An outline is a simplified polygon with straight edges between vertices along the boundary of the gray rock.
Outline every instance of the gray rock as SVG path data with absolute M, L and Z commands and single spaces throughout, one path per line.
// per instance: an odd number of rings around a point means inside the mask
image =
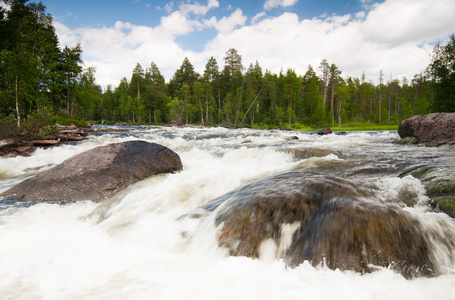
M 327 128 L 324 128 L 317 132 L 318 135 L 324 135 L 331 134 L 332 132 L 331 128 L 329 127 L 325 127 Z
M 41 173 L 18 184 L 0 195 L 13 197 L 25 200 L 66 200 L 73 201 L 90 200 L 98 202 L 113 195 L 131 184 L 156 174 L 176 172 L 182 170 L 182 164 L 179 156 L 171 150 L 158 144 L 141 141 L 127 141 L 127 142 L 111 144 L 95 148 L 70 158 L 53 168 Z
M 432 113 L 434 114 L 417 115 L 402 121 L 399 126 L 398 132 L 401 138 L 415 138 L 414 143 L 431 145 L 436 146 L 444 144 L 455 144 L 455 113 Z

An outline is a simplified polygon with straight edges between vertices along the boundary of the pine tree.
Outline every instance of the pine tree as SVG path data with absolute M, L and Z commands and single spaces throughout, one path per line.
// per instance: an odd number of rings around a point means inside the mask
M 242 61 L 242 57 L 235 48 L 231 48 L 226 52 L 226 56 L 224 57 L 225 65 L 226 66 L 228 67 L 230 71 L 230 75 L 233 76 L 236 72 L 240 71 L 241 72 L 243 68 Z
M 427 69 L 427 73 L 432 80 L 433 84 L 433 100 L 432 107 L 434 111 L 443 112 L 455 112 L 455 35 L 453 34 L 450 38 L 447 44 L 443 46 L 438 43 L 434 48 L 430 64 Z

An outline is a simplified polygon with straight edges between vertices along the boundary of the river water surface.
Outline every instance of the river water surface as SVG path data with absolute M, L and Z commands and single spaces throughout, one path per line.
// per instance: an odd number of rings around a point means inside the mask
M 139 139 L 164 145 L 179 154 L 183 164 L 183 172 L 156 176 L 133 185 L 102 203 L 84 202 L 64 204 L 10 202 L 0 198 L 0 299 L 455 299 L 455 259 L 452 252 L 443 248 L 435 250 L 441 275 L 436 277 L 407 279 L 388 268 L 362 275 L 351 271 L 331 270 L 324 266 L 314 267 L 307 261 L 295 268 L 288 268 L 283 261 L 265 254 L 258 259 L 229 256 L 227 250 L 219 247 L 217 241 L 218 230 L 213 226 L 213 220 L 183 219 L 179 217 L 242 185 L 264 177 L 292 170 L 314 168 L 318 173 L 349 178 L 378 186 L 381 197 L 395 196 L 400 193 L 413 193 L 420 205 L 406 209 L 427 222 L 429 227 L 442 220 L 454 235 L 455 229 L 454 220 L 442 213 L 432 212 L 428 195 L 422 182 L 411 175 L 415 169 L 434 167 L 444 173 L 455 170 L 455 147 L 428 147 L 393 144 L 400 138 L 396 132 L 351 132 L 347 134 L 319 136 L 314 133 L 240 129 L 211 128 L 135 127 L 126 132 L 92 135 L 86 141 L 45 149 L 38 149 L 31 157 L 0 158 L 0 193 L 25 179 L 48 169 L 81 152 L 106 144 Z

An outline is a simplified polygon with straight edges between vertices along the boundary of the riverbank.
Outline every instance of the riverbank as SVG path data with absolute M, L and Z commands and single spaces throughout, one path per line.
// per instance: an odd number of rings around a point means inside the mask
M 63 143 L 74 142 L 79 142 L 85 139 L 90 133 L 109 132 L 115 132 L 126 131 L 129 129 L 113 128 L 80 127 L 73 124 L 71 125 L 63 126 L 55 124 L 49 134 L 48 134 L 39 139 L 34 139 L 27 136 L 16 135 L 2 140 L 0 140 L 0 156 L 12 157 L 17 156 L 29 156 L 38 148 L 46 148 L 59 145 Z

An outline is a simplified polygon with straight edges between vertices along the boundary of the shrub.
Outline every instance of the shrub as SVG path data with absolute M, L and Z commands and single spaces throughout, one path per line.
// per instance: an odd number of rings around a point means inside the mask
M 0 140 L 7 139 L 12 137 L 16 137 L 19 133 L 17 125 L 17 121 L 15 118 L 11 117 L 5 117 L 7 118 L 0 119 Z
M 74 125 L 73 124 L 79 127 L 89 128 L 90 127 L 87 123 L 83 121 L 77 120 L 67 115 L 66 115 L 61 114 L 54 117 L 53 122 L 54 123 L 64 126 L 70 125 Z

